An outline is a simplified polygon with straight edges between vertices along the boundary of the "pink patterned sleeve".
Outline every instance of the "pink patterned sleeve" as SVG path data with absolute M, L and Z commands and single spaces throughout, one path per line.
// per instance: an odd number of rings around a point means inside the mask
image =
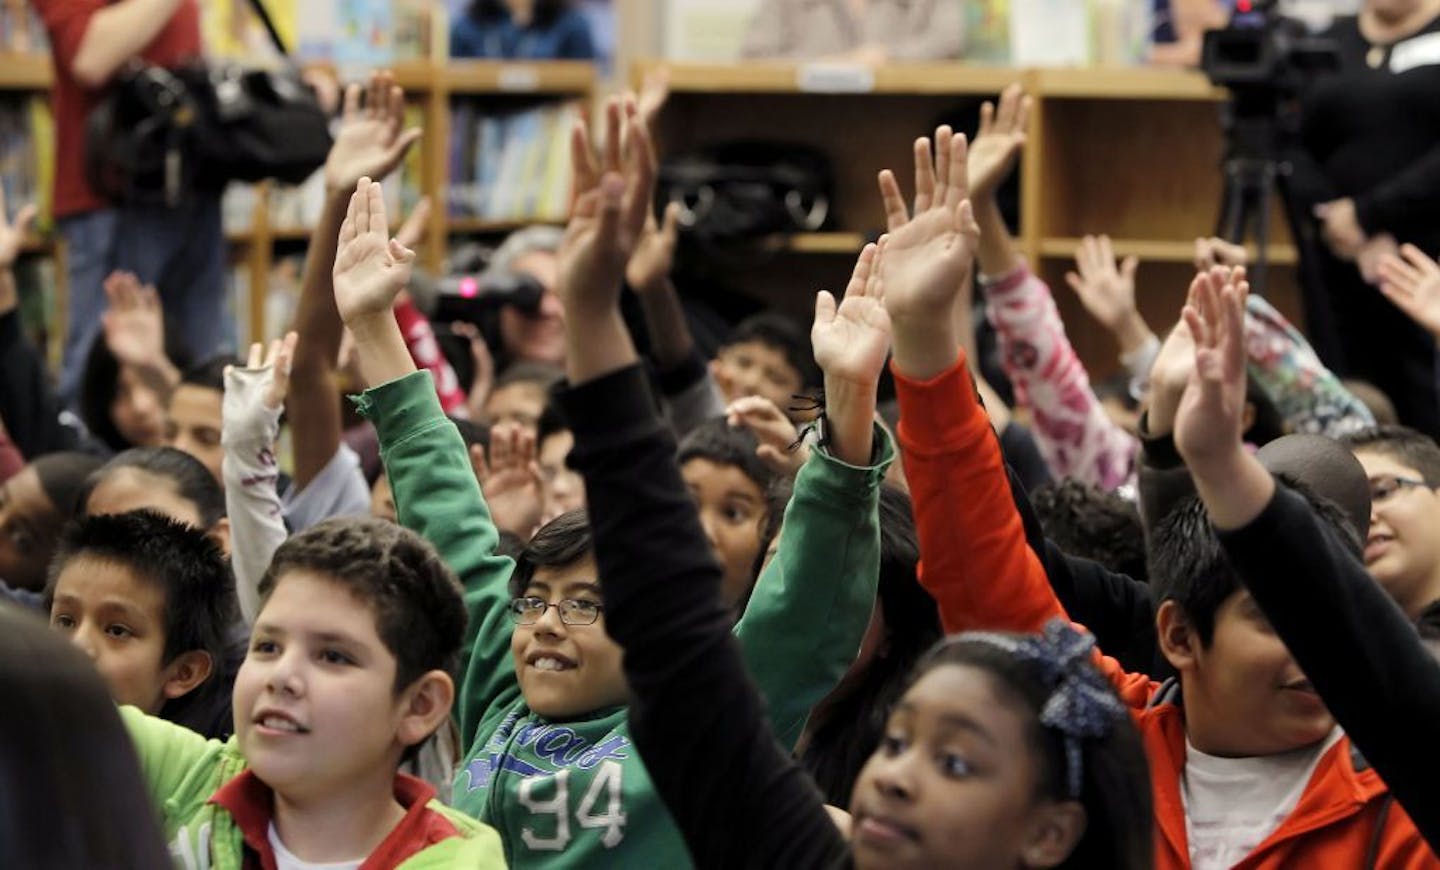
M 1091 389 L 1089 376 L 1070 343 L 1049 287 L 1023 264 L 1009 274 L 983 283 L 988 317 L 998 334 L 1002 364 L 1014 387 L 1017 405 L 1030 408 L 1034 418 L 1032 430 L 1042 455 L 1056 477 L 1071 477 L 1110 491 L 1133 482 L 1138 443 L 1134 437 L 1112 421 Z

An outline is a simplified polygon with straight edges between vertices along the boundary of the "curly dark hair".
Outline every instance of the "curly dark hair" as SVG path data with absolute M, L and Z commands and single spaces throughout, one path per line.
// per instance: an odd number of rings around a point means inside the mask
M 1046 536 L 1066 553 L 1092 560 L 1111 570 L 1144 582 L 1148 576 L 1143 530 L 1136 506 L 1115 494 L 1075 479 L 1067 478 L 1035 491 L 1032 496 L 1032 506 Z
M 401 526 L 365 516 L 327 520 L 289 538 L 276 552 L 258 587 L 264 603 L 289 572 L 308 571 L 325 575 L 372 609 L 379 637 L 398 662 L 394 690 L 398 693 L 428 671 L 439 669 L 453 676 L 458 672 L 461 648 L 467 619 L 459 581 L 432 546 L 419 535 Z

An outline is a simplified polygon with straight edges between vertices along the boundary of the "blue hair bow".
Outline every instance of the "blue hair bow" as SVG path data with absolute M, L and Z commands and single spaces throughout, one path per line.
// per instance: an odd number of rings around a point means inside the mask
M 1058 732 L 1064 737 L 1069 797 L 1079 799 L 1082 790 L 1083 776 L 1081 740 L 1105 737 L 1127 711 L 1104 678 L 1090 665 L 1091 653 L 1095 646 L 1094 636 L 1076 630 L 1061 618 L 1049 620 L 1041 633 L 1020 638 L 982 633 L 970 634 L 970 639 L 982 640 L 1004 648 L 1021 660 L 1038 666 L 1043 682 L 1052 690 L 1040 713 L 1041 724 Z

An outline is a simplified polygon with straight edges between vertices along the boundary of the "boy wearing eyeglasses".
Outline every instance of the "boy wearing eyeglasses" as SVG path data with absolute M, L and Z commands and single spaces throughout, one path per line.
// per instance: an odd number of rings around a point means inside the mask
M 462 580 L 469 619 L 457 710 L 463 757 L 453 786 L 453 805 L 499 829 L 510 867 L 690 867 L 690 857 L 632 742 L 621 649 L 607 634 L 588 522 L 582 511 L 565 513 L 540 528 L 516 561 L 496 554 L 499 537 L 455 427 L 443 414 L 428 374 L 415 370 L 391 313 L 392 298 L 405 286 L 413 254 L 387 238 L 379 185 L 359 184 L 333 273 L 338 311 L 355 336 L 361 375 L 371 387 L 359 400 L 361 411 L 375 423 L 400 522 L 428 539 Z M 879 567 L 878 490 L 895 448 L 873 424 L 875 391 L 848 374 L 827 384 L 827 419 L 835 446 L 816 450 L 800 474 L 784 522 L 779 550 L 761 577 L 735 632 L 767 705 L 773 733 L 789 747 L 798 739 L 811 708 L 838 683 L 860 648 L 873 606 Z M 628 437 L 602 431 L 614 414 L 595 409 L 568 418 L 578 438 Z M 706 742 L 705 730 L 725 727 L 723 709 L 695 709 L 696 741 Z M 656 618 L 693 619 L 693 613 L 666 613 Z M 675 656 L 705 654 L 695 650 L 675 650 Z M 877 382 L 883 357 L 871 373 Z
M 1353 434 L 1344 440 L 1366 471 L 1371 486 L 1372 514 L 1368 537 L 1365 542 L 1364 559 L 1367 569 L 1409 616 L 1440 636 L 1440 492 L 1440 445 L 1423 433 L 1402 426 L 1380 426 Z

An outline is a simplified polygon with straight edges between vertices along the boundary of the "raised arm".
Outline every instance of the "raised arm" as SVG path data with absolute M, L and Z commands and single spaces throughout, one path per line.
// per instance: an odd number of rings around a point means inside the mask
M 326 467 L 340 446 L 342 424 L 340 398 L 334 378 L 342 331 L 332 284 L 332 268 L 335 264 L 340 230 L 353 192 L 361 178 L 382 179 L 398 166 L 411 145 L 421 137 L 418 129 L 403 130 L 404 94 L 388 73 L 373 74 L 367 90 L 354 83 L 346 89 L 341 124 L 324 167 L 325 201 L 310 239 L 294 326 L 299 335 L 291 381 L 291 427 L 294 437 L 294 487 L 301 491 Z
M 914 507 L 923 563 L 921 581 L 936 600 L 947 632 L 978 628 L 1037 631 L 1052 617 L 1064 616 L 1035 553 L 1027 545 L 1022 525 L 1013 503 L 999 445 L 971 384 L 952 313 L 961 282 L 969 279 L 979 235 L 968 197 L 965 139 L 943 127 L 937 131 L 937 155 L 932 164 L 928 139 L 918 139 L 915 148 L 917 190 L 913 215 L 906 205 L 892 172 L 881 172 L 880 187 L 889 223 L 888 243 L 881 252 L 879 285 L 894 328 L 894 370 L 901 409 L 899 436 Z
M 859 652 L 875 601 L 880 561 L 879 488 L 894 451 L 875 421 L 876 390 L 890 346 L 890 323 L 882 302 L 875 296 L 879 275 L 873 267 L 878 247 L 869 244 L 862 252 L 841 303 L 825 290 L 818 293 L 811 338 L 816 360 L 824 373 L 826 436 L 799 473 L 793 495 L 787 507 L 776 553 L 762 574 L 736 631 L 767 708 L 775 736 L 788 748 L 798 740 L 811 709 L 836 686 Z
M 227 515 L 230 522 L 231 562 L 242 619 L 252 625 L 260 609 L 259 583 L 276 551 L 288 535 L 277 490 L 278 468 L 275 451 L 296 338 L 293 331 L 282 339 L 273 340 L 262 362 L 260 343 L 252 344 L 245 369 L 226 368 L 224 376 L 222 443 L 224 454 L 222 469 Z
M 519 695 L 509 655 L 508 581 L 514 565 L 509 558 L 494 555 L 500 538 L 479 488 L 464 444 L 453 423 L 444 416 L 430 374 L 416 370 L 391 309 L 395 298 L 408 282 L 415 253 L 389 237 L 380 185 L 362 177 L 357 184 L 339 235 L 339 252 L 333 266 L 334 305 L 355 337 L 359 369 L 369 387 L 359 400 L 360 412 L 375 423 L 400 522 L 431 542 L 464 584 L 468 621 L 464 648 L 469 651 L 459 695 L 458 716 L 463 746 L 471 746 L 488 711 Z
M 980 234 L 977 250 L 989 319 L 998 332 L 1001 362 L 1014 387 L 1018 404 L 1031 408 L 1034 418 L 1032 430 L 1041 453 L 1056 476 L 1068 476 L 1112 490 L 1131 478 L 1136 447 L 1133 437 L 1111 421 L 1091 389 L 1088 374 L 1071 345 L 1048 286 L 1032 273 L 1017 253 L 995 198 L 995 191 L 1012 170 L 1025 142 L 1030 102 L 1017 83 L 1003 91 L 997 108 L 988 103 L 982 106 L 980 129 L 967 162 L 976 182 L 970 193 Z
M 1217 269 L 1184 314 L 1197 343 L 1195 369 L 1177 414 L 1175 439 L 1233 567 L 1335 717 L 1433 845 L 1440 842 L 1440 813 L 1435 810 L 1432 778 L 1425 774 L 1440 762 L 1432 731 L 1440 716 L 1440 667 L 1402 611 L 1364 569 L 1355 542 L 1346 544 L 1301 496 L 1278 488 L 1271 474 L 1241 444 L 1241 417 L 1245 401 L 1244 300 L 1249 287 L 1229 280 Z
M 654 178 L 642 127 L 628 123 L 624 161 L 621 156 L 622 111 L 613 101 L 607 109 L 608 137 L 604 159 L 594 159 L 583 124 L 574 129 L 578 195 L 560 252 L 558 289 L 565 303 L 569 386 L 559 400 L 576 438 L 570 461 L 585 477 L 608 632 L 625 649 L 624 669 L 634 700 L 630 708 L 631 734 L 655 785 L 700 866 L 827 866 L 841 859 L 845 847 L 805 775 L 771 736 L 762 701 L 745 672 L 740 650 L 730 631 L 731 616 L 720 597 L 720 575 L 676 463 L 672 438 L 658 416 L 617 304 L 625 261 L 643 227 Z M 696 715 L 697 710 L 723 711 L 723 715 Z

